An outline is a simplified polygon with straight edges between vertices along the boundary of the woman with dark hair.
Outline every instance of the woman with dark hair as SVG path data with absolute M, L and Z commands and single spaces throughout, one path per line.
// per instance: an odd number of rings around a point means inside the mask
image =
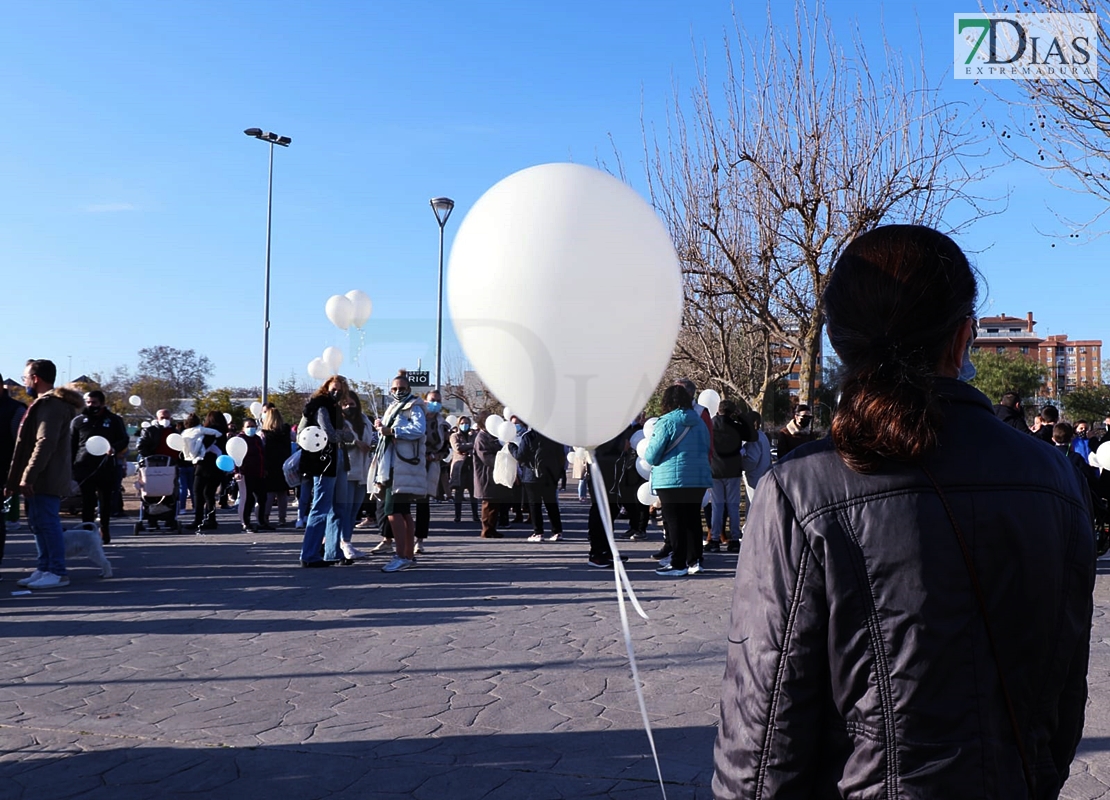
M 661 406 L 662 414 L 655 423 L 643 458 L 652 466 L 651 487 L 661 502 L 663 518 L 672 547 L 672 553 L 661 560 L 656 574 L 667 577 L 680 577 L 701 572 L 703 546 L 701 516 L 702 499 L 713 482 L 709 458 L 710 439 L 708 430 L 700 415 L 692 409 L 692 397 L 684 386 L 675 383 L 664 391 Z
M 281 412 L 272 404 L 267 404 L 262 415 L 261 433 L 264 449 L 265 475 L 265 498 L 262 529 L 269 530 L 271 523 L 270 513 L 276 504 L 278 511 L 278 526 L 287 525 L 287 514 L 289 489 L 283 469 L 285 461 L 292 455 L 291 429 L 285 423 Z
M 361 402 L 356 392 L 352 390 L 342 402 L 341 408 L 345 427 L 354 435 L 353 441 L 344 445 L 350 465 L 348 472 L 345 502 L 338 508 L 340 520 L 340 539 L 339 546 L 344 558 L 351 560 L 365 557 L 364 553 L 353 546 L 352 537 L 357 515 L 367 496 L 367 482 L 372 454 L 378 442 L 378 437 L 373 425 L 363 412 Z
M 989 399 L 963 381 L 973 373 L 968 356 L 973 334 L 977 281 L 967 259 L 951 238 L 921 226 L 887 226 L 866 233 L 848 245 L 836 264 L 823 295 L 829 336 L 846 372 L 831 436 L 780 462 L 760 480 L 747 524 L 736 580 L 713 783 L 715 798 L 780 797 L 1056 798 L 1065 779 L 1083 728 L 1094 569 L 1089 501 L 1072 467 L 1049 448 L 997 420 Z
M 340 444 L 353 440 L 353 434 L 345 430 L 341 422 L 340 405 L 349 393 L 349 385 L 344 377 L 336 375 L 329 378 L 313 393 L 305 407 L 303 415 L 307 427 L 316 426 L 321 428 L 327 436 L 327 445 L 318 452 L 303 451 L 301 458 L 302 472 L 313 479 L 313 496 L 306 523 L 300 558 L 301 567 L 318 567 L 329 566 L 340 561 L 351 562 L 339 555 L 340 525 L 335 505 L 344 503 L 346 496 L 347 458 Z
M 454 501 L 454 523 L 461 522 L 462 507 L 464 492 L 469 492 L 473 522 L 479 521 L 478 507 L 474 492 L 474 458 L 473 451 L 477 432 L 471 430 L 471 419 L 466 416 L 459 416 L 457 424 L 457 430 L 450 435 L 451 457 L 449 468 L 449 485 Z
M 209 530 L 218 530 L 218 525 L 215 518 L 216 496 L 227 475 L 216 465 L 217 458 L 225 452 L 227 421 L 221 412 L 209 411 L 204 419 L 201 456 L 195 464 L 195 473 L 193 493 L 194 499 L 194 530 L 199 534 Z

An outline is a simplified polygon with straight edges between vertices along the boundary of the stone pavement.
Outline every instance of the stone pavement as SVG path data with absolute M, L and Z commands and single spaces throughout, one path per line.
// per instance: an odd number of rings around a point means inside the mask
M 115 525 L 108 553 L 117 577 L 103 580 L 88 562 L 73 561 L 69 588 L 14 598 L 14 580 L 33 568 L 33 544 L 26 530 L 10 534 L 0 593 L 0 800 L 227 798 L 402 798 L 462 800 L 661 797 L 630 677 L 610 572 L 586 566 L 585 508 L 564 494 L 567 536 L 560 543 L 529 544 L 525 526 L 513 525 L 502 541 L 478 539 L 474 523 L 452 524 L 450 505 L 433 506 L 433 535 L 417 569 L 386 576 L 381 557 L 349 566 L 305 571 L 296 564 L 301 532 L 239 534 L 231 512 L 221 515 L 222 532 L 206 536 L 130 533 L 130 525 Z M 712 757 L 734 555 L 706 554 L 708 573 L 679 581 L 656 578 L 649 555 L 660 544 L 656 528 L 650 541 L 624 544 L 630 574 L 650 621 L 631 614 L 632 633 L 669 798 L 710 798 Z M 1110 601 L 1110 562 L 1102 563 L 1098 585 L 1087 733 L 1064 795 L 1069 800 L 1110 796 L 1110 631 L 1104 611 Z M 378 538 L 359 531 L 355 542 L 368 548 Z

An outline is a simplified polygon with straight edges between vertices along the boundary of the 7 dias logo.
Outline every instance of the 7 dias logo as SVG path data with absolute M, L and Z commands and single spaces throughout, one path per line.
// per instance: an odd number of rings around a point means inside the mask
M 1031 80 L 1097 79 L 1097 17 L 1093 14 L 1052 13 L 1048 14 L 971 14 L 954 14 L 954 77 L 958 79 L 1006 79 Z

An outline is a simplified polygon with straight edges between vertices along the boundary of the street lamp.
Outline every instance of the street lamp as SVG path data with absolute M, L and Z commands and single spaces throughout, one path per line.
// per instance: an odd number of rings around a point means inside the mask
M 273 159 L 273 148 L 275 144 L 288 148 L 292 138 L 285 136 L 280 136 L 272 132 L 264 132 L 259 128 L 247 128 L 244 133 L 249 136 L 269 143 L 269 177 L 267 211 L 265 275 L 264 292 L 264 326 L 263 349 L 263 369 L 261 399 L 262 403 L 266 405 L 268 398 L 268 345 L 269 325 L 270 265 L 271 237 L 272 196 Z
M 441 356 L 443 313 L 443 265 L 444 243 L 444 227 L 454 207 L 454 201 L 446 197 L 438 197 L 430 200 L 430 204 L 435 214 L 439 227 L 439 260 L 438 283 L 437 331 L 436 354 L 435 387 L 437 392 L 441 391 Z

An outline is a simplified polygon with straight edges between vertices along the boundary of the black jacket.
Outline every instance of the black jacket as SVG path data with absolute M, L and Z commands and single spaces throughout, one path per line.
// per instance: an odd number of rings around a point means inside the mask
M 1023 798 L 1029 796 L 983 621 L 955 533 L 938 494 L 921 468 L 893 464 L 872 476 L 847 470 L 827 440 L 804 446 L 761 479 L 748 520 L 736 579 L 713 784 L 715 798 Z M 946 378 L 937 382 L 946 400 L 939 446 L 927 461 L 972 551 L 1005 677 L 1034 770 L 1036 799 L 1057 797 L 1083 729 L 1095 556 L 1088 497 L 1074 468 L 1056 453 L 996 420 L 985 396 L 967 385 Z
M 79 413 L 71 423 L 71 442 L 74 480 L 80 482 L 99 470 L 113 473 L 116 468 L 116 458 L 93 456 L 86 450 L 86 443 L 92 436 L 100 436 L 108 440 L 113 452 L 118 455 L 126 451 L 130 444 L 130 437 L 122 418 L 106 409 L 94 416 L 87 413 Z
M 1000 404 L 993 406 L 993 410 L 996 417 L 1006 424 L 1018 430 L 1027 433 L 1031 432 L 1025 421 L 1024 413 L 1018 409 Z
M 713 479 L 739 478 L 742 474 L 742 446 L 751 434 L 751 427 L 744 423 L 719 414 L 713 417 L 713 445 L 710 456 Z

